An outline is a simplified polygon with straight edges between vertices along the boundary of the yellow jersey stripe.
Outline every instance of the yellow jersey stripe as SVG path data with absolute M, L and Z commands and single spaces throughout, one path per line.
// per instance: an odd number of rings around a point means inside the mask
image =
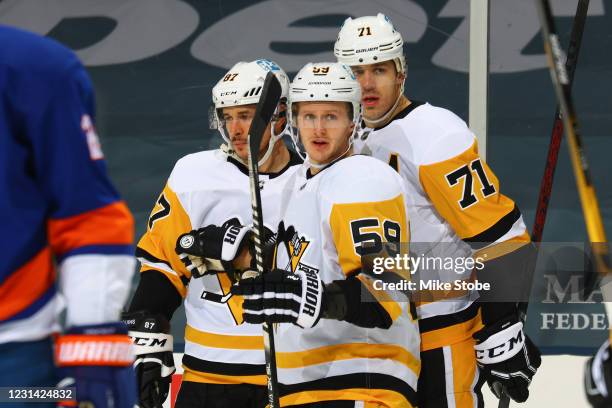
M 475 317 L 464 322 L 452 325 L 442 328 L 425 332 L 421 332 L 421 351 L 426 351 L 452 344 L 460 342 L 472 336 L 472 334 L 484 327 L 482 323 L 480 309 Z
M 267 384 L 267 379 L 266 375 L 238 376 L 233 376 L 216 374 L 194 371 L 184 366 L 183 381 L 188 381 L 202 383 L 225 384 L 239 384 L 243 383 L 248 384 L 252 384 L 264 386 Z
M 347 343 L 327 346 L 302 351 L 292 352 L 276 352 L 278 368 L 286 369 L 299 368 L 311 365 L 335 362 L 333 361 L 364 358 L 373 359 L 388 359 L 393 360 L 402 364 L 418 375 L 420 371 L 420 359 L 415 357 L 408 351 L 400 346 L 392 344 Z
M 345 400 L 352 401 L 365 401 L 365 407 L 372 408 L 376 407 L 379 408 L 387 407 L 392 408 L 411 408 L 414 406 L 401 394 L 393 391 L 381 389 L 353 388 L 340 390 L 317 390 L 298 392 L 281 397 L 280 402 L 281 406 L 287 406 L 329 401 Z
M 201 331 L 194 328 L 187 324 L 185 330 L 185 340 L 202 345 L 207 347 L 244 350 L 263 350 L 263 336 L 244 336 L 232 335 L 218 334 Z
M 503 242 L 497 243 L 488 247 L 475 252 L 473 258 L 480 258 L 486 261 L 491 261 L 491 260 L 508 254 L 531 242 L 529 233 L 526 230 L 522 235 L 515 237 Z

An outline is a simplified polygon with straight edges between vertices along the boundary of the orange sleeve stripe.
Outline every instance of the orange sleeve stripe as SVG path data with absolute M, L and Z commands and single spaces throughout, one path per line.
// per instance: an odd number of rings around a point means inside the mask
M 60 255 L 80 247 L 102 245 L 132 245 L 134 238 L 134 222 L 131 214 L 124 201 L 119 201 L 97 209 L 62 219 L 51 219 L 48 223 L 48 234 L 50 243 L 54 253 Z
M 50 248 L 46 247 L 33 257 L 34 258 L 11 274 L 0 286 L 0 303 L 2 307 L 0 310 L 0 320 L 4 320 L 9 318 L 22 311 L 31 305 L 47 291 L 54 283 L 56 274 L 52 264 Z

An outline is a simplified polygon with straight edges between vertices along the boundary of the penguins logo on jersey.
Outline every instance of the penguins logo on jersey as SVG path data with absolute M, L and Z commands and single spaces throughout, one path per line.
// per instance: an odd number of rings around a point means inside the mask
M 277 242 L 278 244 L 277 249 L 278 251 L 278 246 L 283 245 L 287 253 L 289 260 L 287 267 L 284 269 L 288 269 L 294 274 L 300 264 L 301 259 L 310 243 L 305 237 L 299 235 L 293 226 L 285 227 L 284 222 L 279 222 Z M 309 266 L 307 267 L 311 269 L 316 269 Z

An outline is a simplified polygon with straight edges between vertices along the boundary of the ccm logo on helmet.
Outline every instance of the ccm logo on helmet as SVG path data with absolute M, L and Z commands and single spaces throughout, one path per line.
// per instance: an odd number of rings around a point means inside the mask
M 505 354 L 510 352 L 516 348 L 514 347 L 521 347 L 524 342 L 523 334 L 522 330 L 519 330 L 515 337 L 510 337 L 510 339 L 503 343 L 485 350 L 476 350 L 476 355 L 477 359 L 490 359 L 497 358 Z

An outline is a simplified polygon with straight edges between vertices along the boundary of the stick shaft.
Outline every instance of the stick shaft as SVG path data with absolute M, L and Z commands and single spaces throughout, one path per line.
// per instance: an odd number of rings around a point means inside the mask
M 553 185 L 555 171 L 563 133 L 563 120 L 560 111 L 559 105 L 557 105 L 554 117 L 549 147 L 547 155 L 545 170 L 542 178 L 539 196 L 531 238 L 533 242 L 541 242 Z M 568 74 L 569 86 L 571 88 L 577 64 L 589 4 L 589 0 L 580 0 L 578 4 L 574 20 L 565 64 L 565 68 Z
M 259 180 L 258 156 L 259 148 L 263 134 L 271 118 L 281 96 L 280 84 L 271 71 L 267 73 L 262 92 L 249 132 L 249 146 L 248 153 L 249 177 L 253 224 L 253 235 L 256 263 L 256 268 L 259 273 L 264 273 L 263 251 L 264 229 L 262 204 Z M 262 326 L 264 333 L 264 351 L 266 364 L 267 384 L 269 408 L 280 408 L 275 348 L 273 326 L 265 321 Z
M 572 166 L 575 176 L 589 240 L 596 270 L 601 273 L 611 271 L 608 253 L 607 241 L 598 202 L 593 183 L 589 166 L 583 146 L 581 131 L 574 106 L 567 72 L 564 66 L 560 61 L 561 55 L 558 38 L 548 0 L 538 0 L 538 6 L 544 39 L 544 43 L 551 75 L 563 118 L 569 149 Z M 608 300 L 612 300 L 612 296 L 603 295 Z
M 562 114 L 558 103 L 555 112 L 554 119 L 544 173 L 542 178 L 535 217 L 531 238 L 533 242 L 541 242 L 553 185 L 555 171 L 564 128 Z M 574 77 L 581 44 L 589 4 L 589 0 L 579 0 L 572 28 L 568 50 L 567 57 L 564 63 L 568 78 L 568 87 L 571 89 Z M 505 389 L 502 389 L 498 408 L 508 408 L 510 404 L 510 398 L 507 394 Z M 528 302 L 521 302 L 518 307 L 520 313 L 525 321 L 527 316 Z M 535 260 L 533 266 L 535 269 Z

